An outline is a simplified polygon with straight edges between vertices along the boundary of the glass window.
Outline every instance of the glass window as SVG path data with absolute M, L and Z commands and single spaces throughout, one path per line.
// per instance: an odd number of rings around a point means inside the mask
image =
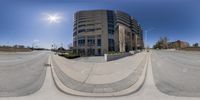
M 114 30 L 112 29 L 108 29 L 108 34 L 114 34 Z
M 95 37 L 93 36 L 88 36 L 87 42 L 88 46 L 94 46 L 95 44 Z
M 91 32 L 95 31 L 95 29 L 87 29 L 87 32 Z
M 85 46 L 85 37 L 79 37 L 78 40 L 78 46 Z
M 89 55 L 95 55 L 95 49 L 90 48 L 88 49 L 87 50 L 87 55 L 91 56 Z
M 84 24 L 82 25 L 78 25 L 78 27 L 83 27 L 87 25 Z
M 98 55 L 101 55 L 101 49 L 98 49 Z
M 85 29 L 80 29 L 78 32 L 78 33 L 85 32 Z
M 115 47 L 114 40 L 115 39 L 108 39 L 109 44 L 108 42 L 109 45 L 108 46 L 109 48 L 108 47 L 109 51 L 115 51 L 114 45 Z
M 101 39 L 97 39 L 97 46 L 101 46 Z
M 77 45 L 77 41 L 74 41 L 73 44 L 75 48 Z

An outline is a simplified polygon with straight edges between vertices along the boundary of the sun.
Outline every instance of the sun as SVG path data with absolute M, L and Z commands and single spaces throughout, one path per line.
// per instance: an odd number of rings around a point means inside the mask
M 47 17 L 47 21 L 48 19 L 49 23 L 60 23 L 61 18 L 62 17 L 56 14 L 53 15 L 48 15 Z

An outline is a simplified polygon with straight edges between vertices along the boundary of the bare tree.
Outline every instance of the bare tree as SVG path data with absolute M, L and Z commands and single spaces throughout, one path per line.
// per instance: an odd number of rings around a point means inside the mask
M 73 45 L 74 44 L 70 43 L 67 45 L 68 49 L 72 49 Z
M 199 45 L 200 44 L 197 43 L 193 44 L 193 47 L 199 47 Z
M 168 49 L 168 43 L 169 39 L 166 37 L 160 37 L 160 38 L 156 43 L 154 46 L 154 48 L 164 49 Z

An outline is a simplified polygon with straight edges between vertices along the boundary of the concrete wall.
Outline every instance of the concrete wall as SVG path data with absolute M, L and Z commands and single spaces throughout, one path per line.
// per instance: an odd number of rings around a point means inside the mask
M 104 57 L 105 61 L 110 61 L 119 59 L 125 57 L 132 55 L 131 53 L 119 53 L 117 54 L 104 54 Z

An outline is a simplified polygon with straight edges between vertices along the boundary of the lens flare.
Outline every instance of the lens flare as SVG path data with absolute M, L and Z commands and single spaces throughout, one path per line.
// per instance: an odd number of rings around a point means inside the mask
M 60 23 L 61 18 L 62 17 L 56 14 L 54 15 L 48 15 L 47 17 L 47 21 L 48 19 L 49 23 Z

